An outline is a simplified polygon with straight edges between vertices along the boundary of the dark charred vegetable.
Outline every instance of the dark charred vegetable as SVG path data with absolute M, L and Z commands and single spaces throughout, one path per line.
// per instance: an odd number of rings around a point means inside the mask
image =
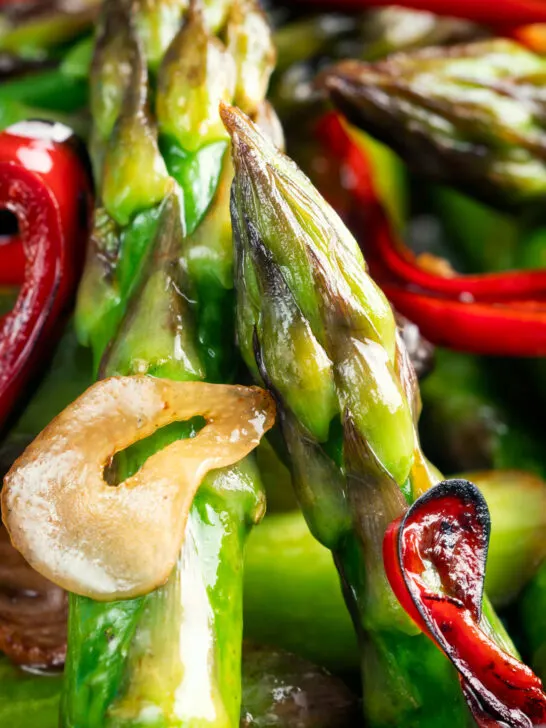
M 468 481 L 453 480 L 440 483 L 416 501 L 405 515 L 393 522 L 385 534 L 384 557 L 386 572 L 395 594 L 413 620 L 447 655 L 459 672 L 463 691 L 477 724 L 482 728 L 506 726 L 541 726 L 546 719 L 546 697 L 540 679 L 528 668 L 504 650 L 502 646 L 480 626 L 486 561 L 490 534 L 490 519 L 486 503 L 477 488 Z
M 66 648 L 66 622 L 68 610 L 67 596 L 61 588 L 49 582 L 32 569 L 11 545 L 6 530 L 0 526 L 0 651 L 5 653 L 16 664 L 36 668 L 60 668 L 64 663 Z
M 358 702 L 341 680 L 301 658 L 287 652 L 245 644 L 243 655 L 243 696 L 240 728 L 295 728 L 352 728 L 358 724 L 359 714 Z
M 413 170 L 434 180 L 444 182 L 470 192 L 478 198 L 506 209 L 520 208 L 540 201 L 546 188 L 546 169 L 542 145 L 542 122 L 537 110 L 546 67 L 543 58 L 509 40 L 497 39 L 443 49 L 430 49 L 404 54 L 373 64 L 348 61 L 335 66 L 328 74 L 325 81 L 333 100 L 352 122 L 384 141 L 397 151 Z

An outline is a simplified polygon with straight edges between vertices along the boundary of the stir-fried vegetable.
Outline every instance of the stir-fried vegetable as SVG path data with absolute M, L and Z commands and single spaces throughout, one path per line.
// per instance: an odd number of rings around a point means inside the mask
M 0 289 L 0 360 L 0 472 L 4 479 L 0 541 L 0 648 L 14 664 L 1 665 L 0 722 L 18 728 L 232 728 L 243 726 L 462 728 L 528 728 L 546 723 L 544 644 L 545 569 L 546 467 L 541 447 L 545 294 L 543 213 L 542 14 L 538 0 L 464 3 L 409 0 L 394 8 L 385 1 L 303 2 L 243 0 L 89 0 L 27 2 L 0 10 L 0 128 L 36 117 L 0 137 Z M 73 324 L 69 321 L 86 235 L 90 188 L 85 163 L 56 132 L 69 126 L 82 136 L 91 160 L 96 202 Z M 274 37 L 280 59 L 269 102 L 265 98 L 275 60 Z M 271 512 L 251 537 L 244 572 L 246 540 L 264 515 L 266 496 Z M 446 481 L 428 457 L 449 473 L 467 473 Z M 479 359 L 467 352 L 502 355 L 510 360 Z M 280 150 L 285 146 L 309 179 Z
M 395 332 L 394 320 L 381 295 L 366 274 L 358 247 L 342 224 L 296 167 L 274 150 L 270 144 L 240 112 L 224 107 L 223 116 L 233 138 L 236 173 L 232 209 L 237 250 L 239 339 L 249 366 L 275 395 L 300 503 L 316 538 L 333 550 L 366 657 L 373 652 L 373 673 L 364 674 L 376 688 L 381 666 L 383 679 L 382 696 L 386 696 L 388 680 L 415 682 L 417 676 L 402 672 L 406 636 L 412 634 L 391 595 L 378 554 L 382 544 L 376 540 L 392 520 L 405 512 L 406 500 L 422 494 L 436 479 L 422 457 L 412 421 L 418 411 L 413 386 Z M 372 724 L 385 725 L 397 721 L 404 710 L 412 721 L 412 704 L 394 691 L 389 697 L 394 711 L 374 705 L 375 694 L 369 693 L 368 714 Z M 488 606 L 485 627 L 504 650 L 514 649 Z M 303 400 L 300 396 L 302 360 L 310 368 L 304 381 L 314 386 Z M 323 392 L 321 401 L 330 403 L 328 411 L 309 406 L 314 392 Z M 388 655 L 399 653 L 394 670 L 382 653 L 389 634 Z M 341 429 L 329 426 L 337 412 L 341 415 Z M 344 472 L 338 468 L 343 457 Z M 426 675 L 429 686 L 434 676 Z M 412 653 L 422 649 L 415 644 Z

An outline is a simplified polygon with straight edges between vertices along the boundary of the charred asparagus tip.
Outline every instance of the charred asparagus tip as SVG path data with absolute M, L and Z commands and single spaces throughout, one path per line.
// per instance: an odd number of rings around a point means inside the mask
M 244 129 L 244 115 L 241 110 L 223 101 L 220 101 L 219 109 L 221 118 L 228 132 L 233 135 Z

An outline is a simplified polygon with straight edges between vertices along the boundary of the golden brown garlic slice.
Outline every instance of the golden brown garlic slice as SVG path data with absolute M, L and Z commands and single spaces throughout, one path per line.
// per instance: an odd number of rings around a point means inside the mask
M 114 377 L 97 382 L 53 420 L 23 453 L 5 477 L 2 498 L 3 519 L 14 545 L 37 571 L 67 590 L 99 600 L 116 600 L 145 594 L 167 581 L 182 545 L 188 513 L 200 483 L 209 470 L 231 465 L 248 454 L 274 422 L 274 406 L 269 394 L 258 388 L 171 381 L 144 376 Z M 115 454 L 174 421 L 187 420 L 198 415 L 204 416 L 206 424 L 194 438 L 176 441 L 150 457 L 136 473 L 117 486 L 107 485 L 103 471 Z

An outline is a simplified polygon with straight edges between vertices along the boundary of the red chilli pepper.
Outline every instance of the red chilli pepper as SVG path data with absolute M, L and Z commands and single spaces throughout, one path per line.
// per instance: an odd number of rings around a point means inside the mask
M 419 498 L 405 515 L 392 523 L 385 534 L 383 553 L 386 573 L 394 593 L 408 614 L 447 656 L 458 670 L 463 691 L 479 728 L 527 728 L 546 725 L 546 698 L 540 679 L 526 666 L 500 648 L 480 627 L 485 569 L 490 532 L 489 511 L 481 493 L 472 483 L 462 480 L 443 481 Z
M 59 332 L 62 315 L 68 311 L 74 295 L 85 251 L 91 202 L 91 188 L 87 168 L 75 148 L 71 131 L 62 125 L 43 122 L 23 122 L 0 134 L 0 208 L 14 213 L 18 220 L 20 243 L 15 241 L 0 249 L 0 283 L 19 283 L 22 250 L 25 259 L 24 278 L 13 310 L 0 320 L 0 426 L 4 424 L 34 373 L 40 368 L 51 349 L 51 338 Z
M 424 336 L 436 344 L 475 353 L 493 355 L 546 356 L 546 271 L 519 271 L 479 275 L 456 275 L 449 277 L 431 272 L 421 267 L 413 254 L 396 237 L 386 213 L 374 187 L 371 167 L 363 151 L 353 140 L 335 113 L 328 113 L 315 126 L 315 136 L 337 165 L 342 184 L 332 190 L 332 173 L 321 189 L 356 235 L 362 247 L 372 275 L 398 310 L 418 325 Z
M 523 25 L 546 21 L 546 3 L 542 0 L 397 0 L 396 5 L 447 16 L 462 18 L 497 27 L 504 26 Z M 360 12 L 372 7 L 392 5 L 393 0 L 296 0 L 296 4 L 328 8 L 338 10 Z
M 24 282 L 25 272 L 26 260 L 21 239 L 15 235 L 15 236 L 0 237 L 0 286 L 15 286 L 20 285 Z

